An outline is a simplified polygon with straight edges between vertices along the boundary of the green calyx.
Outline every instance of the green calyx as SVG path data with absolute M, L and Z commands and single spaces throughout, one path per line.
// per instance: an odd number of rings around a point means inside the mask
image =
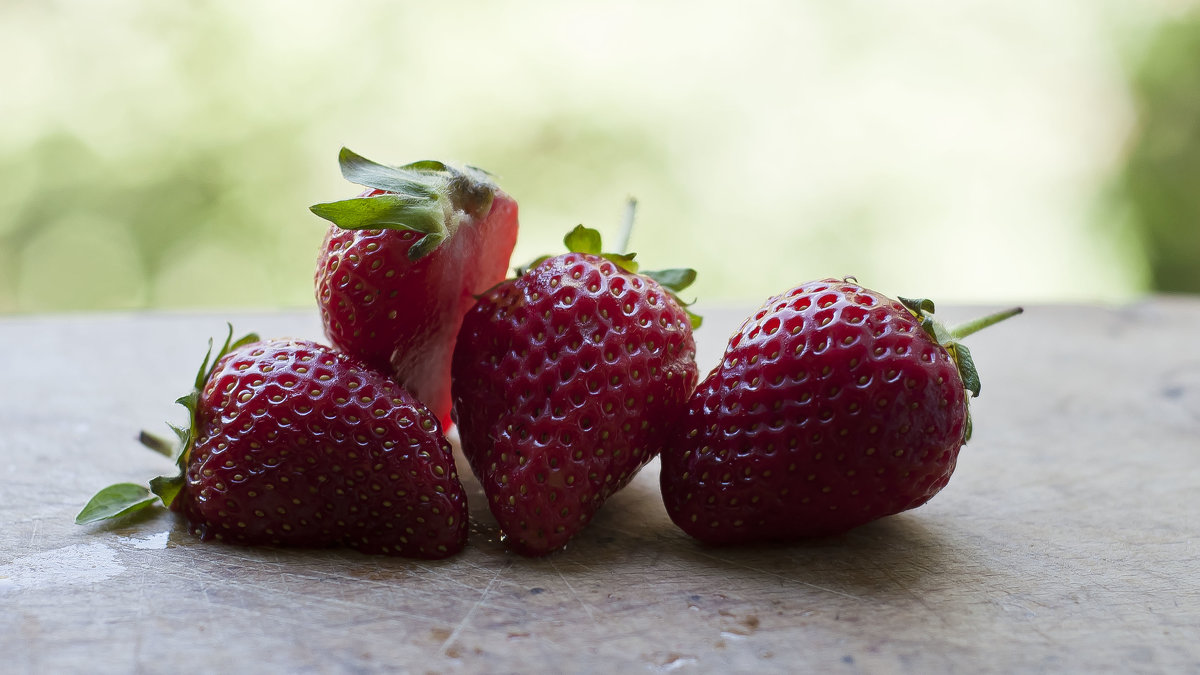
M 922 327 L 937 343 L 946 348 L 957 365 L 965 388 L 975 397 L 979 395 L 981 388 L 979 376 L 969 349 L 960 340 L 978 331 L 1023 312 L 1023 308 L 1017 307 L 994 313 L 959 325 L 949 329 L 932 318 L 935 308 L 933 301 L 925 298 L 909 298 L 899 297 L 898 299 L 920 322 Z
M 965 389 L 971 393 L 972 397 L 978 397 L 981 390 L 979 375 L 970 351 L 960 340 L 985 328 L 1022 313 L 1024 308 L 1017 307 L 1004 310 L 949 328 L 932 318 L 935 308 L 933 301 L 925 298 L 911 298 L 897 297 L 899 301 L 919 320 L 924 331 L 933 339 L 947 350 L 957 367 Z M 964 441 L 969 440 L 972 432 L 972 421 L 968 410 Z
M 313 205 L 310 211 L 344 229 L 390 229 L 411 231 L 422 235 L 409 250 L 408 257 L 414 262 L 435 250 L 442 242 L 452 237 L 464 222 L 485 216 L 489 211 L 497 188 L 485 171 L 471 166 L 459 168 L 438 161 L 426 160 L 399 166 L 383 165 L 367 159 L 344 147 L 338 155 L 342 174 L 349 182 L 386 192 L 382 194 Z
M 626 216 L 624 242 L 621 253 L 605 252 L 599 232 L 594 229 L 577 225 L 562 238 L 567 250 L 573 253 L 586 253 L 604 258 L 631 274 L 639 274 L 649 277 L 667 290 L 687 315 L 692 328 L 699 328 L 704 318 L 689 310 L 691 304 L 679 298 L 679 293 L 690 286 L 696 281 L 696 270 L 689 268 L 642 270 L 636 261 L 637 253 L 624 253 L 624 246 L 629 244 L 628 230 L 632 221 L 632 206 L 635 202 L 630 201 L 631 207 Z M 529 267 L 531 269 L 549 257 L 537 258 Z
M 683 301 L 678 294 L 690 286 L 695 281 L 697 274 L 695 270 L 690 268 L 675 268 L 660 270 L 639 271 L 639 266 L 635 259 L 636 253 L 627 253 L 635 221 L 637 206 L 637 200 L 631 196 L 627 201 L 621 229 L 618 253 L 602 253 L 602 239 L 598 231 L 577 224 L 564 238 L 564 243 L 570 251 L 599 255 L 608 259 L 627 271 L 644 275 L 654 280 L 667 291 L 685 312 L 693 329 L 700 328 L 703 318 L 689 309 L 694 302 Z
M 197 374 L 192 391 L 175 401 L 189 410 L 187 427 L 169 426 L 177 438 L 177 442 L 172 442 L 144 431 L 139 434 L 139 442 L 158 453 L 173 459 L 178 472 L 169 476 L 160 476 L 150 480 L 148 486 L 131 483 L 119 483 L 102 489 L 88 502 L 75 519 L 76 524 L 86 524 L 124 516 L 159 502 L 169 508 L 184 484 L 184 474 L 197 433 L 197 404 L 202 390 L 221 359 L 230 352 L 259 339 L 253 332 L 233 342 L 233 325 L 228 324 L 228 333 L 225 341 L 214 358 L 212 342 L 210 338 L 208 350 Z

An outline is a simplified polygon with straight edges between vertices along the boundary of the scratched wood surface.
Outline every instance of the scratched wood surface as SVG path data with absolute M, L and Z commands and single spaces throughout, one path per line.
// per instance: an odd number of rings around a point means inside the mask
M 261 665 L 266 672 L 847 672 L 1200 672 L 1200 341 L 1200 299 L 1162 299 L 1127 307 L 1044 306 L 974 337 L 972 347 L 983 376 L 983 395 L 975 404 L 976 431 L 948 488 L 926 506 L 837 537 L 786 546 L 722 549 L 697 546 L 669 523 L 657 493 L 657 462 L 648 467 L 565 552 L 538 561 L 507 554 L 473 479 L 466 479 L 474 505 L 471 541 L 463 555 L 436 563 L 369 557 L 342 550 L 253 549 L 198 543 L 166 512 L 108 529 L 74 526 L 72 517 L 97 487 L 165 472 L 168 462 L 134 443 L 137 429 L 181 419 L 171 403 L 193 375 L 207 336 L 222 333 L 226 316 L 175 314 L 0 318 L 0 669 L 6 673 L 236 671 Z M 232 315 L 235 327 L 271 335 L 320 337 L 309 313 Z M 742 312 L 712 310 L 698 338 L 702 370 L 713 365 Z M 955 307 L 944 318 L 958 321 L 978 312 Z

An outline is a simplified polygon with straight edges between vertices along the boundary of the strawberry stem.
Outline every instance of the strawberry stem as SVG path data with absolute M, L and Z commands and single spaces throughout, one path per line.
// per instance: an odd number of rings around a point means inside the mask
M 616 250 L 616 252 L 623 255 L 628 253 L 631 236 L 634 224 L 637 206 L 637 199 L 631 196 L 627 201 L 622 222 L 619 239 L 619 246 Z
M 927 334 L 948 351 L 958 367 L 965 388 L 976 398 L 980 392 L 980 383 L 978 373 L 969 349 L 961 342 L 962 338 L 1023 312 L 1023 308 L 1019 307 L 1011 308 L 960 324 L 952 329 L 948 329 L 930 316 L 934 311 L 934 304 L 930 299 L 897 297 L 897 299 L 916 317 Z
M 965 322 L 956 326 L 949 330 L 950 337 L 957 341 L 983 329 L 1024 312 L 1022 307 L 1014 307 L 979 318 Z
M 167 440 L 143 430 L 139 434 L 138 440 L 146 447 L 173 460 L 177 458 L 177 448 Z

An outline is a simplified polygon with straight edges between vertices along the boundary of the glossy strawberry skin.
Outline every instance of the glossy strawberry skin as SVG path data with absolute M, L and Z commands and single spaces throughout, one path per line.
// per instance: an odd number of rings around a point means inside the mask
M 620 270 L 613 262 L 593 254 L 571 253 L 548 259 L 522 276 L 488 291 L 468 314 L 459 337 L 453 371 L 455 409 L 463 449 L 511 548 L 522 555 L 539 556 L 560 549 L 590 521 L 602 504 L 659 453 L 697 379 L 694 342 L 687 313 L 653 279 Z
M 352 358 L 308 341 L 274 340 L 247 344 L 222 357 L 205 383 L 196 405 L 195 440 L 188 454 L 182 489 L 170 506 L 185 515 L 193 532 L 203 539 L 217 539 L 232 543 L 307 546 L 344 545 L 366 553 L 440 559 L 460 551 L 467 537 L 466 497 L 455 470 L 451 449 L 432 413 L 387 377 Z
M 834 534 L 923 504 L 947 484 L 964 440 L 967 419 L 966 394 L 956 363 L 946 349 L 928 335 L 911 312 L 898 302 L 849 282 L 831 279 L 802 285 L 769 300 L 732 336 L 721 364 L 702 382 L 688 403 L 686 417 L 662 458 L 661 486 L 665 505 L 672 520 L 688 534 L 706 543 L 723 544 Z
M 518 230 L 518 208 L 513 198 L 496 188 L 487 216 L 463 226 L 435 250 L 414 262 L 409 259 L 409 250 L 422 235 L 409 230 L 380 229 L 352 230 L 330 225 L 318 257 L 315 281 L 317 298 L 326 335 L 332 345 L 391 375 L 433 411 L 445 427 L 450 424 L 450 367 L 455 340 L 465 313 L 474 303 L 474 297 L 505 278 Z M 370 189 L 359 195 L 365 197 L 387 194 L 384 190 Z

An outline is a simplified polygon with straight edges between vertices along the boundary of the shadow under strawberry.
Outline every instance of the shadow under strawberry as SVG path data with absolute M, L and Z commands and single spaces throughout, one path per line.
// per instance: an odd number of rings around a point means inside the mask
M 918 516 L 901 514 L 873 522 L 846 533 L 789 542 L 764 542 L 734 546 L 709 545 L 688 539 L 679 531 L 668 547 L 681 559 L 681 567 L 699 570 L 693 573 L 698 591 L 710 590 L 713 577 L 795 586 L 862 599 L 885 597 L 908 591 L 942 575 L 962 570 L 971 553 L 948 544 L 952 537 Z

